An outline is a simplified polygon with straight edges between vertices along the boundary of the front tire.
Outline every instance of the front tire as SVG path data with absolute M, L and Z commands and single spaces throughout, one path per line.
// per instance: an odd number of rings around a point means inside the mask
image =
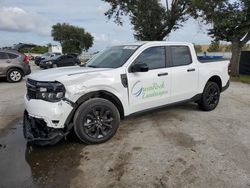
M 111 102 L 105 99 L 98 98 L 94 98 L 87 101 L 82 104 L 78 109 L 75 114 L 74 119 L 74 130 L 78 138 L 83 142 L 87 144 L 99 144 L 105 142 L 110 139 L 114 136 L 119 126 L 120 120 L 120 115 L 118 110 L 115 105 Z
M 59 66 L 56 64 L 52 64 L 52 68 L 57 68 Z
M 210 111 L 214 110 L 217 106 L 219 102 L 220 96 L 220 89 L 217 83 L 209 81 L 206 85 L 201 98 L 198 104 L 200 109 L 206 111 Z
M 10 69 L 7 73 L 7 81 L 10 82 L 14 83 L 19 82 L 22 80 L 23 76 L 23 74 L 21 70 L 14 68 L 15 69 Z

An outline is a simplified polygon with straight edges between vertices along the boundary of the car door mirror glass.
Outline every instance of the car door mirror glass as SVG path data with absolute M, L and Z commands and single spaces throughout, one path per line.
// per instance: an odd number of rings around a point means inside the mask
M 134 72 L 148 72 L 149 70 L 149 68 L 147 64 L 143 63 L 137 63 L 133 65 L 131 71 Z

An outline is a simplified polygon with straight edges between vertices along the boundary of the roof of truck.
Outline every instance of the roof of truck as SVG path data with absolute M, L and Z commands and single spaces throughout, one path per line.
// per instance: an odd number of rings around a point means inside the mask
M 146 45 L 158 45 L 156 44 L 161 45 L 163 44 L 168 45 L 192 45 L 192 43 L 184 42 L 177 42 L 161 41 L 139 41 L 132 43 L 128 43 L 124 45 L 136 45 L 140 46 L 148 44 Z

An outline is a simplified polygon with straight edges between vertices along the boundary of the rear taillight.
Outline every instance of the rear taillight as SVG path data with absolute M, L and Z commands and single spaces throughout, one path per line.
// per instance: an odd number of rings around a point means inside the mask
M 23 56 L 24 57 L 23 60 L 24 63 L 29 63 L 29 57 L 25 55 L 25 54 L 20 52 Z
M 29 63 L 29 57 L 25 55 L 24 56 L 23 62 L 25 63 Z
M 231 73 L 231 63 L 229 63 L 228 68 L 228 74 L 230 77 Z

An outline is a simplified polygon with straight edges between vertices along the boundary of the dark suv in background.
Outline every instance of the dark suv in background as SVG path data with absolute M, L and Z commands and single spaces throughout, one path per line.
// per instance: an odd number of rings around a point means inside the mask
M 74 55 L 70 54 L 72 55 L 65 55 L 57 56 L 43 60 L 41 61 L 39 65 L 41 69 L 42 68 L 45 69 L 58 67 L 73 66 L 80 65 L 81 63 L 79 59 Z
M 27 75 L 31 73 L 31 71 L 29 63 L 29 58 L 25 55 L 16 51 L 4 51 L 0 50 L 0 77 L 6 77 L 9 82 L 18 82 L 22 80 L 23 76 Z
M 63 54 L 59 53 L 51 52 L 46 52 L 48 53 L 43 54 L 40 56 L 36 56 L 34 60 L 35 63 L 38 67 L 40 64 L 40 62 L 46 59 L 49 59 Z

